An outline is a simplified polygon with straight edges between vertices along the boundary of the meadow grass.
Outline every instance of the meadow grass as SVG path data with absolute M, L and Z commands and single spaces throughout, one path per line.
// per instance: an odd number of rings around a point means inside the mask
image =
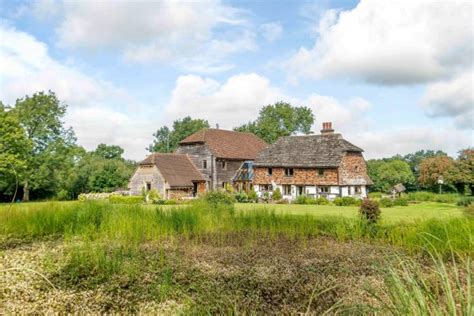
M 211 244 L 225 247 L 230 244 L 240 243 L 251 247 L 270 240 L 287 240 L 296 247 L 300 247 L 309 240 L 323 236 L 342 242 L 353 241 L 394 246 L 394 253 L 401 249 L 404 253 L 413 254 L 413 260 L 402 257 L 398 266 L 386 266 L 385 295 L 373 291 L 373 295 L 380 301 L 377 308 L 383 313 L 402 314 L 413 310 L 423 314 L 469 314 L 472 310 L 471 290 L 474 219 L 457 214 L 453 216 L 442 215 L 438 218 L 414 217 L 407 221 L 404 216 L 394 216 L 390 221 L 388 213 L 397 209 L 382 210 L 383 221 L 375 225 L 366 223 L 358 218 L 356 210 L 350 207 L 299 206 L 291 205 L 291 211 L 278 205 L 210 205 L 201 200 L 188 205 L 174 207 L 112 204 L 107 202 L 36 203 L 16 205 L 10 211 L 6 208 L 0 209 L 0 248 L 8 249 L 15 240 L 32 241 L 46 239 L 61 239 L 65 248 L 65 262 L 59 271 L 52 272 L 51 277 L 56 284 L 68 288 L 72 285 L 89 288 L 117 281 L 122 289 L 141 283 L 144 276 L 154 280 L 144 291 L 161 302 L 181 291 L 191 280 L 186 280 L 178 286 L 175 279 L 176 265 L 169 262 L 170 252 L 162 245 L 175 241 L 190 244 Z M 423 203 L 430 213 L 457 211 L 454 207 Z M 425 261 L 433 261 L 425 266 L 420 264 L 420 258 Z M 246 310 L 244 305 L 234 308 Z M 254 281 L 245 279 L 250 285 Z
M 29 206 L 24 209 L 16 207 L 9 211 L 4 210 L 0 211 L 0 236 L 4 241 L 12 238 L 32 240 L 37 238 L 58 236 L 68 238 L 80 237 L 90 240 L 112 240 L 130 244 L 136 244 L 146 241 L 158 240 L 172 236 L 181 238 L 198 239 L 211 234 L 223 239 L 227 235 L 237 234 L 252 239 L 261 236 L 276 236 L 281 234 L 300 239 L 317 236 L 330 236 L 342 241 L 363 239 L 368 241 L 381 242 L 403 247 L 411 251 L 422 250 L 426 243 L 425 238 L 429 238 L 439 252 L 445 254 L 450 251 L 450 246 L 454 251 L 464 254 L 472 252 L 474 220 L 466 217 L 446 216 L 439 219 L 429 218 L 421 219 L 415 218 L 402 224 L 387 220 L 375 225 L 368 225 L 359 219 L 353 210 L 328 211 L 326 216 L 310 214 L 307 209 L 297 215 L 293 212 L 278 212 L 273 208 L 259 208 L 236 211 L 232 206 L 221 205 L 213 207 L 201 201 L 182 207 L 158 207 L 151 208 L 138 205 L 127 205 L 111 204 L 106 202 L 56 203 L 38 204 L 34 207 Z M 382 210 L 382 217 L 387 217 L 386 213 L 394 210 Z M 347 212 L 351 215 L 341 216 L 338 212 Z

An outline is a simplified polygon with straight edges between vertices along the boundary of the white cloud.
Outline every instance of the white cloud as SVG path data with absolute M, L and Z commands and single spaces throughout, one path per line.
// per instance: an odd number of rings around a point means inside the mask
M 280 38 L 282 34 L 283 30 L 281 23 L 277 22 L 270 22 L 272 23 L 267 23 L 260 25 L 259 30 L 261 34 L 267 41 L 272 42 Z
M 92 149 L 99 143 L 103 142 L 122 146 L 125 150 L 125 156 L 132 158 L 143 158 L 144 149 L 149 143 L 153 129 L 151 124 L 139 117 L 130 115 L 130 107 L 139 105 L 125 92 L 106 81 L 94 78 L 85 74 L 72 65 L 65 65 L 50 57 L 47 46 L 30 35 L 0 23 L 0 100 L 8 104 L 14 104 L 16 99 L 41 91 L 53 90 L 60 100 L 69 105 L 68 112 L 65 118 L 66 124 L 73 127 L 78 137 L 79 143 L 88 149 Z
M 441 1 L 422 0 L 418 1 L 396 1 L 362 0 L 354 9 L 340 12 L 328 10 L 321 20 L 318 27 L 318 37 L 313 48 L 309 49 L 302 47 L 291 59 L 286 66 L 291 75 L 318 79 L 331 76 L 360 79 L 377 84 L 408 84 L 432 81 L 450 77 L 460 69 L 472 66 L 473 42 L 473 30 L 472 3 L 464 0 Z
M 474 102 L 474 70 L 469 68 L 466 72 L 450 80 L 438 82 L 433 84 L 428 87 L 421 100 L 421 105 L 426 111 L 428 115 L 435 117 L 440 117 L 444 116 L 453 117 L 457 126 L 463 128 L 473 128 Z
M 69 48 L 97 51 L 103 49 L 119 50 L 126 61 L 139 63 L 160 62 L 167 62 L 181 68 L 199 70 L 210 73 L 230 68 L 222 60 L 228 55 L 244 51 L 253 50 L 256 46 L 253 33 L 249 30 L 247 21 L 242 17 L 246 14 L 241 10 L 222 4 L 220 0 L 186 1 L 176 1 L 167 0 L 163 1 L 128 2 L 124 1 L 113 2 L 109 1 L 92 2 L 88 1 L 74 2 L 64 1 L 62 8 L 63 18 L 56 30 L 60 45 Z M 44 0 L 44 10 L 35 9 L 40 12 L 48 10 L 48 2 Z
M 354 133 L 346 134 L 345 138 L 364 149 L 366 158 L 375 158 L 390 157 L 397 154 L 406 154 L 414 152 L 421 149 L 431 149 L 436 150 L 440 149 L 455 157 L 459 150 L 473 145 L 473 139 L 467 133 L 457 130 L 444 128 L 428 127 L 414 127 L 407 127 L 374 131 L 363 131 Z
M 313 94 L 303 99 L 290 96 L 271 84 L 270 80 L 254 73 L 232 76 L 222 83 L 213 79 L 193 75 L 181 76 L 177 79 L 171 98 L 165 110 L 166 124 L 170 123 L 175 119 L 189 115 L 195 118 L 207 119 L 211 125 L 219 123 L 222 128 L 229 129 L 257 118 L 259 110 L 262 106 L 282 100 L 288 101 L 294 105 L 311 107 L 316 119 L 312 130 L 318 134 L 323 121 L 332 121 L 336 131 L 342 133 L 346 139 L 365 149 L 365 154 L 367 158 L 388 157 L 398 153 L 403 154 L 422 149 L 443 149 L 454 156 L 459 149 L 472 146 L 472 139 L 467 132 L 445 128 L 409 126 L 394 128 L 375 129 L 370 118 L 370 111 L 372 107 L 369 101 L 362 98 L 356 97 L 346 100 L 340 100 L 333 97 Z
M 169 121 L 189 115 L 193 117 L 207 119 L 212 124 L 218 123 L 223 128 L 231 128 L 243 123 L 253 120 L 257 117 L 259 110 L 262 106 L 281 100 L 284 96 L 278 89 L 272 86 L 267 78 L 252 73 L 232 76 L 225 83 L 220 83 L 212 79 L 194 75 L 181 76 L 177 79 L 175 87 L 172 93 L 171 99 L 165 110 L 165 115 Z

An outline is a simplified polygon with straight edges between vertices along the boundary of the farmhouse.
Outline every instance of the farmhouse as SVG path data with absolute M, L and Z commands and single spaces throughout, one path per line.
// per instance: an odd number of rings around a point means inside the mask
M 362 154 L 363 150 L 342 138 L 341 134 L 334 133 L 331 122 L 324 122 L 320 135 L 297 136 L 281 137 L 276 143 L 265 148 L 259 155 L 253 165 L 253 183 L 257 194 L 261 196 L 267 192 L 269 193 L 278 187 L 284 198 L 293 199 L 304 194 L 313 197 L 323 196 L 330 199 L 347 196 L 367 197 L 367 186 L 372 183 L 368 176 L 365 161 Z
M 153 153 L 140 163 L 130 181 L 129 185 L 130 195 L 140 195 L 143 189 L 149 191 L 155 188 L 164 199 L 180 199 L 194 196 L 206 190 L 205 181 L 202 175 L 193 164 L 188 156 L 184 154 L 158 153 Z
M 180 142 L 179 146 L 175 153 L 183 154 L 187 154 L 194 164 L 201 173 L 206 182 L 206 189 L 216 189 L 225 187 L 226 184 L 233 184 L 233 180 L 238 170 L 247 163 L 254 160 L 257 156 L 267 145 L 263 140 L 251 133 L 240 132 L 217 129 L 203 129 L 196 133 L 191 135 Z

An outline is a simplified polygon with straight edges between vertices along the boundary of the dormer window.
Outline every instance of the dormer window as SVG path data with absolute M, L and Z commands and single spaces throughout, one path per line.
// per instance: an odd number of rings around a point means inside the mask
M 292 177 L 294 173 L 293 168 L 285 168 L 285 176 L 290 177 L 291 175 Z

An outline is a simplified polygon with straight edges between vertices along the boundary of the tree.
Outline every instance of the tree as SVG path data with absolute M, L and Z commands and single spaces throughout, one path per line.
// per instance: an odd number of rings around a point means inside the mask
M 406 186 L 414 183 L 415 179 L 408 163 L 402 160 L 396 159 L 384 159 L 382 160 L 370 160 L 367 162 L 368 170 L 369 175 L 374 183 L 373 190 L 388 192 L 392 186 L 398 183 L 402 183 Z
M 293 135 L 297 133 L 309 134 L 311 132 L 310 128 L 314 122 L 314 116 L 310 108 L 306 107 L 295 107 L 288 103 L 282 102 L 278 102 L 272 105 L 268 105 L 262 108 L 259 113 L 259 117 L 254 121 L 243 125 L 234 129 L 234 130 L 244 132 L 249 132 L 253 133 L 269 143 L 273 143 L 280 137 Z
M 40 92 L 16 101 L 15 107 L 11 109 L 12 114 L 16 116 L 20 125 L 26 133 L 26 136 L 31 145 L 26 161 L 26 168 L 23 178 L 23 201 L 29 201 L 30 197 L 30 189 L 47 191 L 51 191 L 50 184 L 54 182 L 55 178 L 55 171 L 69 157 L 57 155 L 66 153 L 70 147 L 75 146 L 75 138 L 72 129 L 65 129 L 61 120 L 65 114 L 67 106 L 61 103 L 53 92 L 49 91 L 48 93 Z
M 420 166 L 418 179 L 422 187 L 433 190 L 437 190 L 436 189 L 438 185 L 438 180 L 442 178 L 444 182 L 444 186 L 452 185 L 452 179 L 451 174 L 455 173 L 455 167 L 453 159 L 449 157 L 441 156 L 437 157 L 427 158 L 421 161 Z
M 21 177 L 25 171 L 27 163 L 27 155 L 31 148 L 31 144 L 28 139 L 17 118 L 0 102 L 0 192 L 6 195 L 11 195 L 15 193 L 17 177 Z
M 125 160 L 121 155 L 124 151 L 121 147 L 113 145 L 99 144 L 95 150 L 90 152 L 84 152 L 75 167 L 72 173 L 73 177 L 68 187 L 69 198 L 76 198 L 80 193 L 93 192 L 111 192 L 118 188 L 122 188 L 126 186 L 134 170 L 135 166 L 133 162 Z
M 120 146 L 112 145 L 107 145 L 102 143 L 98 145 L 96 149 L 93 153 L 94 154 L 105 159 L 121 159 L 124 152 L 124 151 Z
M 449 178 L 454 182 L 458 191 L 465 194 L 465 189 L 469 189 L 469 193 L 474 194 L 474 149 L 469 148 L 460 151 L 457 159 L 454 163 L 453 171 Z
M 152 134 L 155 138 L 153 142 L 147 149 L 151 152 L 172 152 L 176 150 L 180 141 L 187 137 L 204 128 L 209 128 L 209 124 L 207 120 L 197 119 L 193 119 L 188 116 L 180 120 L 175 120 L 171 130 L 166 126 L 159 128 L 156 133 Z
M 409 164 L 412 171 L 416 179 L 420 178 L 419 177 L 419 166 L 422 160 L 428 158 L 443 156 L 447 157 L 447 153 L 444 152 L 440 150 L 435 151 L 433 150 L 419 150 L 414 153 L 410 153 L 400 158 L 405 161 Z M 409 189 L 420 189 L 418 181 L 417 181 L 413 184 L 415 184 L 413 188 L 409 187 L 406 188 Z

